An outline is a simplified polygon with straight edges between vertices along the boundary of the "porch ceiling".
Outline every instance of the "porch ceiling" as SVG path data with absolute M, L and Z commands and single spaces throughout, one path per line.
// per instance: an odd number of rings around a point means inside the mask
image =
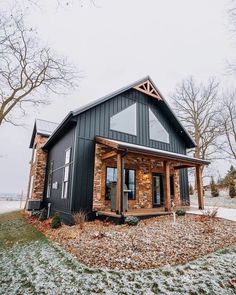
M 165 151 L 148 147 L 129 143 L 115 140 L 108 139 L 103 137 L 98 137 L 97 135 L 96 140 L 96 142 L 103 145 L 108 146 L 119 151 L 121 151 L 135 153 L 152 156 L 163 160 L 172 160 L 181 163 L 179 166 L 176 166 L 176 169 L 192 167 L 198 165 L 209 165 L 210 161 L 200 159 L 181 154 Z

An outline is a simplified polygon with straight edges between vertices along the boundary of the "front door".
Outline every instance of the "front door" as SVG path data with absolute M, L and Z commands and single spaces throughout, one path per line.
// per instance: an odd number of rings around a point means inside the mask
M 163 178 L 161 174 L 156 174 L 155 172 L 152 177 L 152 185 L 153 203 L 153 207 L 159 207 L 163 205 Z

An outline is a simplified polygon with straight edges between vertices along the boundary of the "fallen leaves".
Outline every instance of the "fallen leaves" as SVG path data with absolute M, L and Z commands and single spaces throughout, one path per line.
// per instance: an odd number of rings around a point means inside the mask
M 107 222 L 105 223 L 97 220 L 93 222 L 86 222 L 82 231 L 78 226 L 68 226 L 64 225 L 57 230 L 52 230 L 47 223 L 41 223 L 44 225 L 35 224 L 39 230 L 42 230 L 46 236 L 58 243 L 65 249 L 77 257 L 79 261 L 91 267 L 102 268 L 135 270 L 157 268 L 166 265 L 171 265 L 182 264 L 212 252 L 236 242 L 236 223 L 220 219 L 200 218 L 196 216 L 177 217 L 177 221 L 174 225 L 171 217 L 165 216 L 142 221 L 135 227 L 130 227 L 126 225 L 115 225 Z

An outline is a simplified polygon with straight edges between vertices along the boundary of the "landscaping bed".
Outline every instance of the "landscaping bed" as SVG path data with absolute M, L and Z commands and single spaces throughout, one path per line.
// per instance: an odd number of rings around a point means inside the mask
M 39 229 L 48 237 L 78 258 L 79 261 L 90 267 L 99 268 L 136 270 L 158 268 L 158 267 L 182 264 L 200 257 L 229 245 L 236 243 L 236 223 L 216 218 L 211 218 L 204 216 L 188 216 L 178 217 L 176 223 L 173 225 L 173 218 L 169 216 L 152 218 L 147 220 L 141 220 L 137 226 L 119 225 L 99 221 L 89 222 L 85 223 L 82 230 L 78 225 L 72 226 L 68 226 L 64 225 L 60 228 L 56 230 L 51 229 L 48 221 L 41 223 L 35 220 L 31 220 L 35 225 Z
M 120 295 L 167 294 L 179 295 L 186 294 L 196 295 L 205 294 L 209 295 L 214 294 L 219 295 L 223 294 L 232 295 L 236 293 L 236 246 L 233 245 L 183 265 L 162 267 L 158 269 L 137 271 L 94 269 L 88 267 L 78 262 L 78 260 L 60 247 L 46 238 L 31 225 L 27 223 L 27 221 L 20 212 L 0 215 L 1 238 L 0 251 L 0 294 L 9 295 L 32 294 L 59 295 L 75 294 L 92 295 L 98 294 L 111 295 L 122 294 Z M 63 226 L 60 230 L 54 230 L 53 233 L 61 236 L 66 234 L 66 229 L 71 237 L 78 231 L 71 227 L 67 227 Z M 50 225 L 50 221 L 40 223 L 41 229 L 48 231 Z M 85 227 L 94 226 L 97 228 L 98 224 L 85 224 Z

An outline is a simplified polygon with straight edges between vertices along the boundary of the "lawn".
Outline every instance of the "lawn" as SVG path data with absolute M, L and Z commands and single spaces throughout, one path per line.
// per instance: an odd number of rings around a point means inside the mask
M 47 239 L 25 220 L 21 213 L 17 212 L 13 213 L 0 215 L 0 232 L 1 236 L 0 255 L 0 294 L 84 294 L 202 294 L 235 294 L 236 290 L 236 245 L 231 246 L 183 265 L 168 267 L 164 267 L 154 270 L 132 271 L 118 271 L 112 270 L 94 269 L 87 267 L 80 263 L 71 255 L 54 243 Z

